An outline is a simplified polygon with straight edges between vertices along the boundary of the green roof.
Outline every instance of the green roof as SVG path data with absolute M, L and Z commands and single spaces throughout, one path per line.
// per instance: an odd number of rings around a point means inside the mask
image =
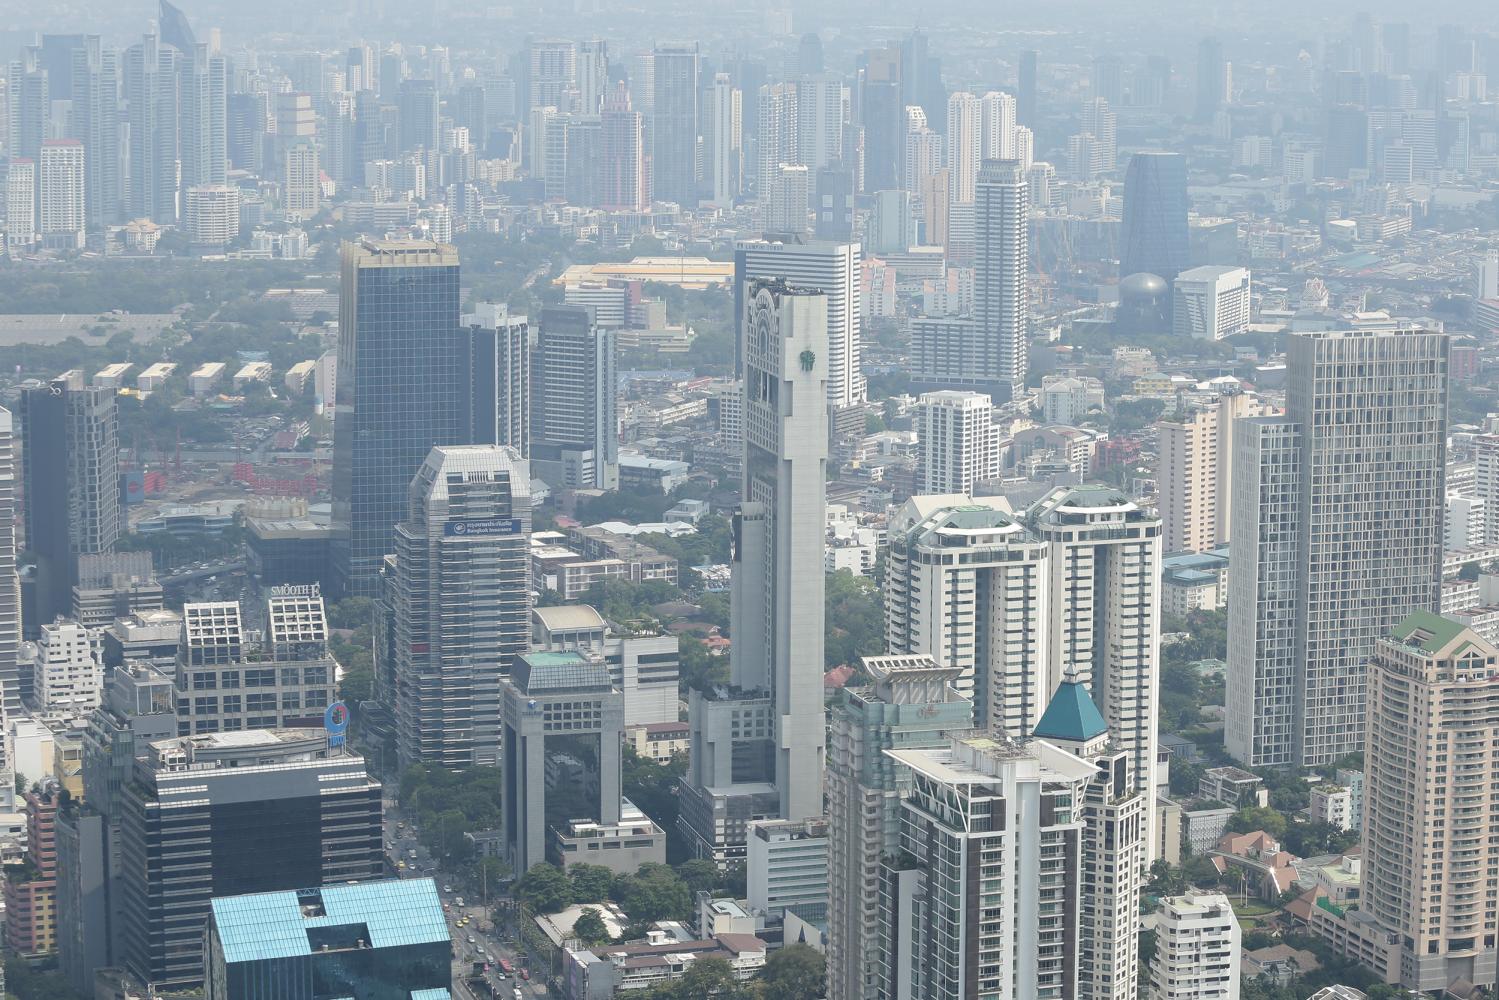
M 1428 611 L 1416 611 L 1411 613 L 1392 630 L 1393 639 L 1403 644 L 1417 647 L 1428 653 L 1436 653 L 1462 634 L 1465 629 L 1464 625 Z
M 1076 742 L 1084 742 L 1107 732 L 1107 724 L 1084 685 L 1077 681 L 1066 681 L 1060 685 L 1034 731 L 1035 736 L 1044 739 L 1058 739 Z

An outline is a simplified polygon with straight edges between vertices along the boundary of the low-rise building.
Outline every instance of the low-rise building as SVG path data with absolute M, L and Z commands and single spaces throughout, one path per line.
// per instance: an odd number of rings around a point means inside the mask
M 1229 822 L 1237 809 L 1218 802 L 1212 802 L 1184 808 L 1181 814 L 1182 841 L 1191 853 L 1196 854 L 1212 850 L 1226 831 Z
M 1154 1000 L 1236 1000 L 1239 994 L 1241 931 L 1228 898 L 1220 894 L 1190 891 L 1184 895 L 1163 900 L 1156 925 L 1157 947 L 1151 966 L 1150 997 Z
M 816 926 L 824 925 L 827 918 L 829 882 L 828 855 L 828 823 L 824 818 L 800 821 L 766 820 L 751 822 L 748 830 L 746 871 L 748 899 L 751 907 L 773 917 L 779 917 L 788 911 Z
M 636 726 L 627 726 L 625 737 L 634 748 L 639 757 L 652 760 L 658 764 L 669 764 L 674 756 L 687 754 L 690 749 L 690 724 L 683 721 L 649 723 Z
M 1199 781 L 1198 796 L 1202 799 L 1214 800 L 1240 808 L 1251 806 L 1268 807 L 1268 791 L 1264 788 L 1263 781 L 1256 775 L 1237 767 L 1226 766 L 1206 769 Z
M 592 949 L 571 951 L 566 954 L 564 973 L 564 991 L 569 1000 L 610 1000 L 620 994 L 633 995 L 633 991 L 645 990 L 679 979 L 700 959 L 711 958 L 728 962 L 738 980 L 748 980 L 765 967 L 767 945 L 753 934 L 725 934 L 709 940 L 648 942 L 643 944 L 608 945 Z
M 1350 788 L 1333 782 L 1323 782 L 1311 788 L 1308 814 L 1313 822 L 1327 823 L 1339 830 L 1353 830 L 1352 809 L 1352 792 Z

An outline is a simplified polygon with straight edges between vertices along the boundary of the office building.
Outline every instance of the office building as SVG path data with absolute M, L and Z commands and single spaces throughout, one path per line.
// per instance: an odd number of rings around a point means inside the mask
M 1221 43 L 1215 38 L 1205 38 L 1199 43 L 1195 100 L 1195 116 L 1198 121 L 1210 121 L 1214 115 L 1229 99 L 1229 66 L 1225 59 Z
M 1191 890 L 1180 896 L 1166 898 L 1161 901 L 1156 929 L 1157 950 L 1151 964 L 1149 997 L 1153 1000 L 1237 1000 L 1240 994 L 1240 967 L 1241 931 L 1230 902 L 1223 894 Z
M 85 168 L 83 143 L 75 139 L 49 139 L 42 142 L 39 158 L 39 232 L 44 245 L 51 249 L 76 250 L 83 248 L 86 228 L 85 205 Z
M 323 601 L 319 588 L 315 585 L 272 587 L 266 601 L 262 636 L 257 643 L 244 627 L 238 602 L 185 603 L 175 673 L 179 736 L 247 730 L 311 727 L 318 725 L 335 696 L 336 664 L 328 650 L 328 632 Z
M 1208 265 L 1182 271 L 1173 282 L 1173 331 L 1176 336 L 1210 340 L 1219 340 L 1248 331 L 1251 314 L 1251 278 L 1248 268 Z
M 1164 416 L 1155 424 L 1159 436 L 1157 476 L 1158 507 L 1163 527 L 1163 551 L 1168 553 L 1203 552 L 1230 542 L 1232 481 L 1234 466 L 1234 426 L 1238 419 L 1262 415 L 1267 409 L 1259 397 L 1246 392 L 1224 393 L 1205 406 L 1184 401 L 1174 412 Z
M 436 997 L 452 990 L 452 938 L 437 887 L 431 879 L 387 880 L 213 898 L 205 932 L 204 951 L 206 957 L 205 1000 L 284 1000 L 317 997 L 334 991 L 352 996 Z
M 828 439 L 828 295 L 778 282 L 755 280 L 745 290 L 743 369 L 745 375 L 743 501 L 734 519 L 735 544 L 731 565 L 731 613 L 736 649 L 730 668 L 735 697 L 694 694 L 688 711 L 693 730 L 692 760 L 682 788 L 681 828 L 697 855 L 722 862 L 743 855 L 747 820 L 761 818 L 799 820 L 821 814 L 825 716 L 822 697 L 823 559 Z
M 531 395 L 532 333 L 526 316 L 510 314 L 505 304 L 475 303 L 474 312 L 463 315 L 461 321 L 469 340 L 469 400 L 470 424 L 466 439 L 469 443 L 509 446 L 525 458 L 529 454 Z
M 17 561 L 17 512 L 14 419 L 10 411 L 0 406 L 0 719 L 21 710 L 19 660 L 22 620 L 22 606 Z M 10 770 L 12 766 L 5 741 L 0 739 L 0 769 Z
M 114 390 L 83 387 L 81 372 L 70 372 L 43 386 L 22 391 L 23 459 L 27 549 L 37 557 L 35 603 L 27 616 L 27 632 L 32 635 L 36 626 L 68 613 L 80 555 L 111 551 L 121 531 L 118 464 L 118 424 Z
M 1456 622 L 1424 611 L 1410 614 L 1374 646 L 1369 672 L 1362 906 L 1382 930 L 1400 941 L 1399 982 L 1412 990 L 1442 990 L 1460 979 L 1491 988 L 1495 982 L 1499 951 L 1486 931 L 1499 906 L 1481 888 L 1499 850 L 1487 836 L 1493 819 L 1487 782 L 1496 765 L 1496 711 L 1499 707 L 1499 649 Z
M 459 261 L 452 246 L 412 241 L 362 242 L 343 246 L 335 416 L 333 493 L 334 573 L 340 593 L 373 596 L 383 555 L 390 551 L 393 526 L 407 515 L 410 483 L 435 442 L 462 443 L 468 418 L 464 390 L 469 356 L 459 318 Z
M 512 449 L 493 445 L 435 446 L 410 484 L 408 514 L 395 528 L 393 561 L 387 559 L 382 604 L 391 632 L 393 686 L 385 692 L 396 721 L 397 750 L 402 764 L 429 763 L 455 768 L 496 765 L 500 742 L 500 680 L 528 645 L 530 601 L 529 545 L 531 521 L 530 480 L 525 461 Z
M 62 714 L 83 713 L 99 706 L 104 674 L 94 651 L 89 632 L 76 622 L 59 618 L 55 621 L 41 623 L 36 645 L 34 690 L 39 706 L 45 711 Z
M 1126 752 L 1132 787 L 1146 793 L 1144 808 L 1148 829 L 1154 829 L 1158 698 L 1159 609 L 1161 521 L 1114 488 L 1096 485 L 1055 488 L 1028 511 L 1027 521 L 1048 548 L 1050 587 L 1046 692 L 1073 678 L 1085 684 L 1118 746 Z
M 939 748 L 947 744 L 947 732 L 962 733 L 973 725 L 973 706 L 953 689 L 960 669 L 940 666 L 928 656 L 888 655 L 864 659 L 871 686 L 846 690 L 846 698 L 831 709 L 827 766 L 828 825 L 827 871 L 829 906 L 826 942 L 828 995 L 833 1000 L 858 1000 L 878 996 L 884 959 L 879 932 L 881 859 L 894 856 L 899 846 L 901 798 L 910 781 L 909 773 L 885 754 L 887 750 Z
M 1188 222 L 1187 169 L 1186 158 L 1182 154 L 1153 151 L 1141 151 L 1133 154 L 1126 170 L 1122 226 L 1120 234 L 1120 278 L 1139 273 L 1155 274 L 1169 285 L 1191 262 Z
M 973 494 L 977 484 L 999 479 L 1000 473 L 1000 434 L 993 422 L 993 408 L 989 396 L 980 393 L 957 391 L 943 391 L 923 394 L 919 399 L 916 419 L 912 422 L 918 435 L 920 452 L 916 492 L 920 494 Z
M 610 489 L 618 484 L 618 426 L 615 330 L 597 325 L 594 312 L 585 306 L 548 306 L 541 311 L 532 357 L 530 455 L 533 475 L 556 487 Z
M 717 73 L 714 78 L 712 94 L 711 145 L 708 151 L 712 175 L 713 204 L 721 208 L 730 208 L 741 193 L 743 168 L 742 127 L 742 92 L 732 85 L 732 78 L 727 73 Z
M 632 873 L 645 861 L 665 862 L 665 833 L 620 794 L 624 698 L 610 682 L 608 670 L 600 659 L 575 652 L 531 652 L 516 657 L 510 676 L 502 680 L 503 749 L 501 754 L 504 786 L 502 828 L 506 852 L 514 871 L 524 871 L 546 860 L 562 866 L 580 862 L 607 866 L 619 873 Z
M 35 161 L 39 155 L 41 144 L 46 138 L 52 97 L 49 77 L 41 48 L 34 45 L 25 45 L 20 48 L 19 58 L 9 64 L 7 76 L 7 127 L 5 149 L 9 156 Z
M 363 759 L 331 744 L 324 729 L 254 730 L 171 739 L 149 744 L 121 792 L 122 954 L 117 956 L 131 974 L 162 989 L 195 990 L 204 982 L 203 934 L 213 898 L 378 878 L 384 869 L 381 835 L 381 785 L 368 776 Z
M 651 114 L 653 195 L 656 200 L 677 203 L 684 211 L 697 208 L 698 114 L 700 58 L 697 43 L 657 45 L 653 55 L 654 77 L 653 84 L 654 100 Z
M 602 659 L 608 669 L 611 684 L 622 693 L 624 704 L 624 725 L 627 730 L 667 723 L 676 723 L 678 719 L 678 686 L 680 670 L 679 642 L 676 636 L 668 634 L 651 635 L 638 630 L 615 635 L 597 610 L 589 605 L 565 605 L 532 609 L 530 643 L 532 650 L 557 652 L 576 651 Z
M 1413 610 L 1438 610 L 1444 526 L 1448 337 L 1423 331 L 1326 331 L 1290 337 L 1285 415 L 1239 420 L 1234 445 L 1233 558 L 1230 564 L 1226 748 L 1246 766 L 1312 766 L 1333 762 L 1363 746 L 1366 663 L 1376 640 Z
M 439 150 L 439 97 L 436 84 L 432 79 L 410 79 L 401 81 L 399 88 L 399 150 L 404 151 L 423 150 L 434 151 Z
M 861 192 L 866 193 L 899 187 L 904 157 L 904 139 L 907 102 L 903 90 L 901 51 L 895 47 L 867 50 L 861 72 L 859 99 L 857 103 L 864 142 Z M 945 116 L 945 103 L 930 99 L 923 109 L 934 130 L 945 133 L 947 124 L 937 119 Z
M 822 926 L 826 923 L 829 904 L 829 824 L 823 817 L 800 820 L 762 820 L 751 822 L 748 827 L 746 869 L 746 898 L 752 908 L 774 918 L 783 918 L 789 913 L 814 926 Z
M 132 218 L 145 218 L 162 225 L 176 225 L 178 209 L 178 157 L 180 122 L 179 64 L 183 57 L 174 47 L 162 43 L 156 35 L 146 35 L 141 42 L 127 49 L 124 58 L 124 95 L 127 108 L 129 185 L 126 194 L 127 214 Z
M 742 374 L 744 367 L 743 349 L 753 282 L 760 279 L 784 282 L 792 288 L 821 291 L 827 298 L 827 344 L 821 353 L 826 353 L 828 384 L 827 404 L 837 410 L 856 405 L 866 397 L 861 364 L 860 245 L 786 236 L 773 236 L 766 239 L 740 241 L 735 248 L 735 301 L 737 329 L 736 370 Z
M 106 634 L 105 649 L 108 677 L 101 707 L 90 714 L 83 730 L 83 779 L 85 795 L 81 806 L 60 811 L 57 818 L 59 965 L 75 989 L 91 990 L 96 969 L 120 964 L 125 927 L 122 861 L 120 855 L 120 797 L 131 776 L 137 754 L 144 754 L 149 742 L 173 738 L 177 731 L 174 685 L 168 672 L 175 657 L 180 621 L 174 614 L 157 612 L 151 618 L 164 615 L 171 619 L 158 629 L 142 621 L 126 631 L 123 648 L 116 633 Z M 155 631 L 161 635 L 143 636 L 139 633 Z

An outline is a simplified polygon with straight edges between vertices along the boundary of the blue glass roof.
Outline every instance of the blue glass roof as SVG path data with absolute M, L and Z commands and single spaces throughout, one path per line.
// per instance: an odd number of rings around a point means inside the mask
M 450 937 L 435 884 L 431 879 L 389 880 L 217 898 L 211 901 L 213 924 L 228 964 L 311 955 L 315 950 L 309 935 L 321 929 L 363 927 L 356 937 L 373 949 L 450 942 Z
M 1077 742 L 1083 742 L 1107 732 L 1107 724 L 1083 683 L 1075 681 L 1066 681 L 1060 685 L 1034 731 L 1035 736 L 1044 739 L 1060 739 Z
M 441 988 L 430 989 L 414 991 L 410 995 L 410 1000 L 451 1000 L 451 995 L 448 989 Z

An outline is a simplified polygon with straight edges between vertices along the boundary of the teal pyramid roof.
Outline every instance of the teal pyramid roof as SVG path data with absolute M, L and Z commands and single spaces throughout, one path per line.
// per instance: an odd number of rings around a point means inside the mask
M 1077 681 L 1065 681 L 1058 688 L 1034 731 L 1036 737 L 1044 739 L 1058 739 L 1077 742 L 1084 742 L 1107 732 L 1107 725 L 1102 715 L 1083 684 Z

